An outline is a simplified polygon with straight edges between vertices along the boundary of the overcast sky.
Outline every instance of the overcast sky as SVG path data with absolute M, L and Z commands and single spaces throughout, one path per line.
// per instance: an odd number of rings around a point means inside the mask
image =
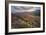
M 12 13 L 21 12 L 32 12 L 38 10 L 40 10 L 40 7 L 36 7 L 24 6 L 11 6 L 11 11 Z

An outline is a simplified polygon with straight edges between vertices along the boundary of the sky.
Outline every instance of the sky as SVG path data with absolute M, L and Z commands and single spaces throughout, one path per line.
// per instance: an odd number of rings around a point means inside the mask
M 11 11 L 12 13 L 21 12 L 32 12 L 38 10 L 40 10 L 40 7 L 36 7 L 26 6 L 11 6 Z

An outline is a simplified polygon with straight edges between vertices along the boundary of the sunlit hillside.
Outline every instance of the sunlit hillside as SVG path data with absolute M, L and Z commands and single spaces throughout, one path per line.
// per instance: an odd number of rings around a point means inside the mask
M 36 27 L 40 27 L 40 17 L 38 16 L 33 16 L 33 14 L 29 13 L 14 13 L 16 14 L 12 14 L 12 27 L 15 28 L 29 28 Z

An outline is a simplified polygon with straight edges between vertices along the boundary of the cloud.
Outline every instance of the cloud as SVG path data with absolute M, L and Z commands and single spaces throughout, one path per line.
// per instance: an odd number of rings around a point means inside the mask
M 12 13 L 21 12 L 32 12 L 38 10 L 40 10 L 40 7 L 36 7 L 24 6 L 11 6 L 11 11 Z

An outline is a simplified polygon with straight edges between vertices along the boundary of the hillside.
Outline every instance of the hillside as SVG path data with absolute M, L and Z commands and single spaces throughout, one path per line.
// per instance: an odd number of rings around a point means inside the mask
M 13 13 L 11 14 L 12 18 L 11 16 L 12 22 L 12 28 L 36 28 L 40 27 L 40 16 L 36 15 L 38 16 L 34 15 L 34 13 L 30 12 L 20 12 L 22 13 L 18 12 L 20 13 L 15 13 L 14 15 Z M 36 14 L 36 13 L 35 12 L 35 14 Z

